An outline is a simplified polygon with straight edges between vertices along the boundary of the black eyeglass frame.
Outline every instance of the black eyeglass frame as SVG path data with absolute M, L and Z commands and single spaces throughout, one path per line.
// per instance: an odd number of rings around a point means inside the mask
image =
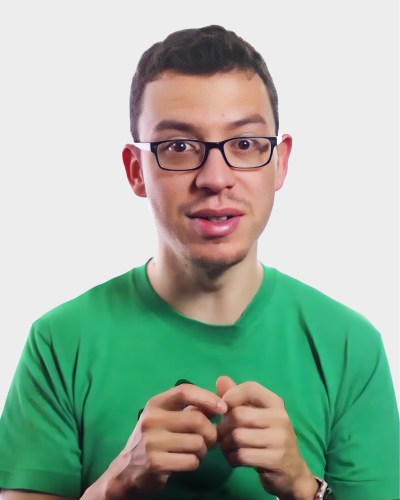
M 147 142 L 133 142 L 134 146 L 142 150 L 151 152 L 155 155 L 158 166 L 163 170 L 170 171 L 191 171 L 200 169 L 207 160 L 210 149 L 216 148 L 220 151 L 226 163 L 230 168 L 240 170 L 250 170 L 263 167 L 270 162 L 275 148 L 282 142 L 282 135 L 277 136 L 242 136 L 229 138 L 225 140 L 217 142 L 212 142 L 195 139 L 179 138 L 159 141 Z M 271 144 L 270 156 L 266 162 L 260 165 L 253 167 L 238 167 L 229 163 L 225 154 L 224 147 L 226 143 L 236 139 L 260 139 L 260 138 L 269 140 Z M 196 142 L 204 145 L 205 149 L 203 159 L 197 167 L 184 169 L 173 169 L 162 166 L 158 157 L 158 145 L 173 142 L 180 142 L 178 141 L 187 142 Z

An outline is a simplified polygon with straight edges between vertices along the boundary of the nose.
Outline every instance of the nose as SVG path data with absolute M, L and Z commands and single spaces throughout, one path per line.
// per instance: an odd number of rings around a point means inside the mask
M 207 159 L 200 169 L 197 171 L 197 175 L 195 181 L 197 188 L 207 190 L 211 192 L 218 193 L 227 188 L 232 188 L 236 182 L 234 171 L 228 166 L 223 157 L 222 152 L 216 148 L 212 148 L 209 152 Z

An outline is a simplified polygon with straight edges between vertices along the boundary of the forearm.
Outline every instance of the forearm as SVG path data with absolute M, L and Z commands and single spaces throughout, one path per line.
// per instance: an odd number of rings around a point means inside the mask
M 310 473 L 299 479 L 294 486 L 290 494 L 284 495 L 279 496 L 279 500 L 314 500 L 318 490 L 318 486 L 317 482 L 311 472 Z
M 104 485 L 103 476 L 102 476 L 92 485 L 86 490 L 80 500 L 107 500 L 106 492 L 105 489 Z
M 132 483 L 127 484 L 126 477 L 124 477 L 122 473 L 125 463 L 124 457 L 120 455 L 112 462 L 107 470 L 98 478 L 96 482 L 91 485 L 84 493 L 79 500 L 142 500 L 147 496 L 142 492 Z

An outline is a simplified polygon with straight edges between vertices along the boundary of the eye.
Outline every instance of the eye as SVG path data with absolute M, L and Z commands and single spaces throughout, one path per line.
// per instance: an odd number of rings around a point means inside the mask
M 254 141 L 247 139 L 241 139 L 236 142 L 236 147 L 241 150 L 245 151 L 251 149 L 254 145 Z
M 176 153 L 181 153 L 190 151 L 193 147 L 190 143 L 183 141 L 175 141 L 167 143 L 164 146 L 166 150 Z
M 238 153 L 254 152 L 259 150 L 261 146 L 259 139 L 255 138 L 248 137 L 239 138 L 233 139 L 228 144 L 232 151 L 236 151 Z

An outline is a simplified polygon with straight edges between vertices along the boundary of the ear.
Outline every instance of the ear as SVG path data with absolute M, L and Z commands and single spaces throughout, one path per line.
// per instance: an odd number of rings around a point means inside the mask
M 278 162 L 276 174 L 275 187 L 275 192 L 282 188 L 287 174 L 289 157 L 291 152 L 292 146 L 292 137 L 286 133 L 282 138 L 282 142 L 277 146 L 278 154 Z
M 139 149 L 132 145 L 127 144 L 123 150 L 122 155 L 123 161 L 125 168 L 127 177 L 130 184 L 133 190 L 137 196 L 143 197 L 147 197 L 145 186 L 140 158 L 140 153 Z

